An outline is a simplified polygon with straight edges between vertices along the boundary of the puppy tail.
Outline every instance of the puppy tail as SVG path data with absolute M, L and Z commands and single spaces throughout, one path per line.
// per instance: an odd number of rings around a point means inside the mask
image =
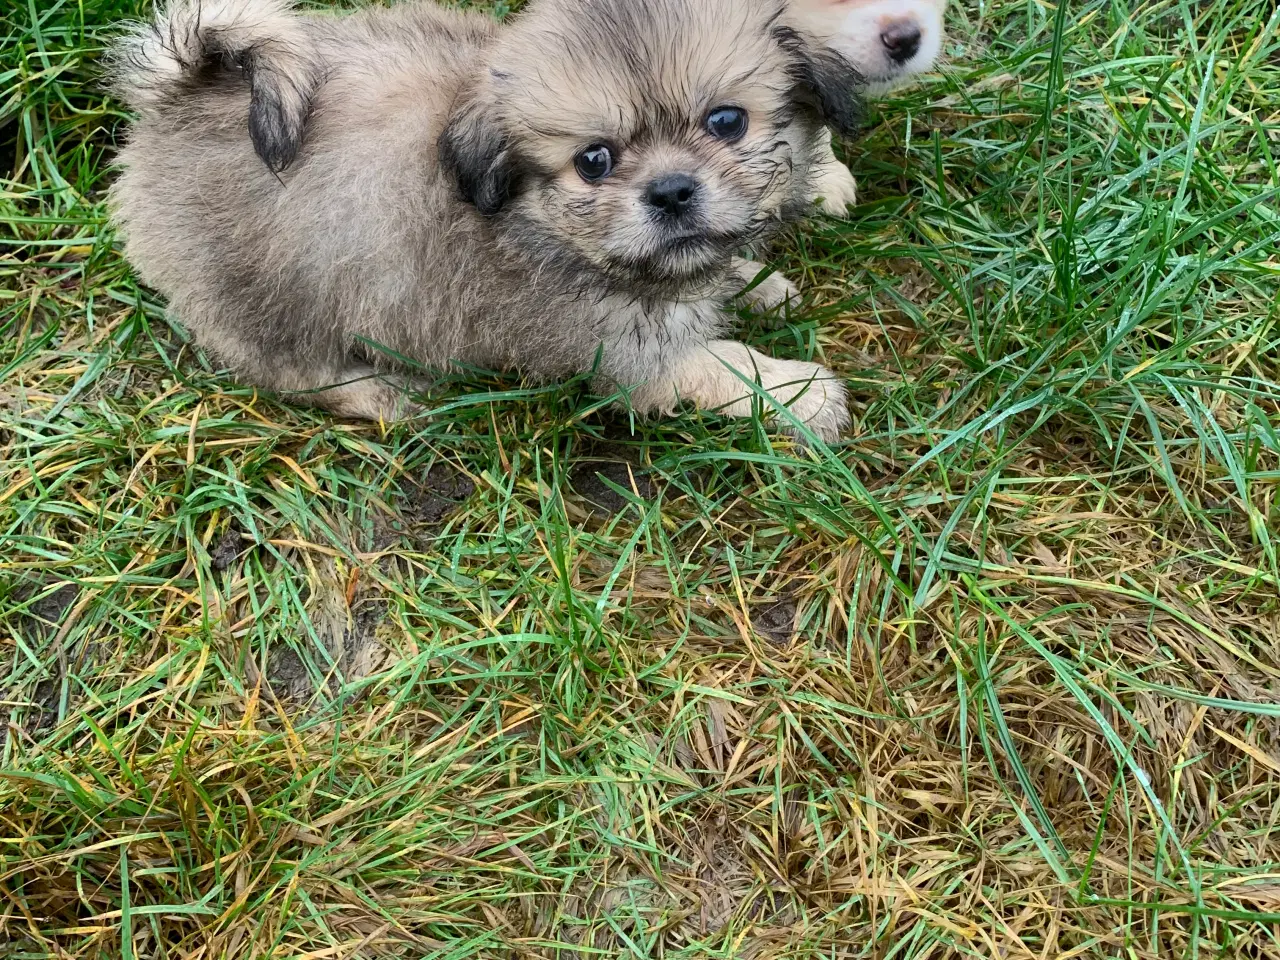
M 294 160 L 300 147 L 316 93 L 324 78 L 323 67 L 311 51 L 304 20 L 292 13 L 290 0 L 171 0 L 150 23 L 139 25 L 115 44 L 109 56 L 113 90 L 142 115 L 173 115 L 192 94 L 217 82 L 219 77 L 239 74 L 250 90 L 249 132 L 257 154 L 272 172 L 282 171 Z

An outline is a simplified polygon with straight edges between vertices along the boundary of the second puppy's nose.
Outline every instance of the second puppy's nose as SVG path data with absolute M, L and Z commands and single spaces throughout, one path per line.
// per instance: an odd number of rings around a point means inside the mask
M 699 184 L 695 179 L 685 174 L 669 174 L 660 177 L 651 182 L 645 193 L 645 201 L 655 208 L 670 216 L 678 216 L 686 212 L 696 199 Z
M 910 21 L 900 21 L 887 27 L 881 34 L 881 40 L 890 57 L 895 63 L 904 64 L 919 52 L 922 36 L 918 25 Z

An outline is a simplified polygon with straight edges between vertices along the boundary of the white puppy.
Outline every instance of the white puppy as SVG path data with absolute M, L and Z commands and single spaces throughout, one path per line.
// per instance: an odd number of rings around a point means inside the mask
M 934 66 L 942 46 L 946 0 L 791 0 L 797 19 L 808 33 L 852 63 L 864 76 L 869 94 L 884 93 Z M 856 184 L 851 173 L 829 150 L 817 179 L 823 212 L 841 217 L 856 198 Z
M 791 0 L 807 29 L 859 69 L 867 80 L 869 93 L 884 93 L 914 75 L 931 69 L 941 51 L 946 0 Z

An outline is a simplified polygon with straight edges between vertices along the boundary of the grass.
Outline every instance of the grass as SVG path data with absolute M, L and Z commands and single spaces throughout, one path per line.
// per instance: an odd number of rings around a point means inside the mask
M 853 383 L 855 430 L 848 442 L 811 456 L 755 425 L 697 417 L 631 426 L 573 384 L 547 389 L 476 377 L 450 386 L 433 420 L 385 430 L 338 423 L 233 385 L 188 345 L 116 252 L 102 201 L 122 112 L 94 86 L 99 50 L 134 0 L 20 0 L 0 13 L 0 705 L 0 955 L 6 958 L 877 958 L 1280 958 L 1280 589 L 1279 539 L 1280 15 L 1267 0 L 964 1 L 951 11 L 947 67 L 871 111 L 865 137 L 846 148 L 863 190 L 851 222 L 808 223 L 779 248 L 777 262 L 809 296 L 781 331 L 747 324 L 745 337 L 781 355 L 822 354 Z

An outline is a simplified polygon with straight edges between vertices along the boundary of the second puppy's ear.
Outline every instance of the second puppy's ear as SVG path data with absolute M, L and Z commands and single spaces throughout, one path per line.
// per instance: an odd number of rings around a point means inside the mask
M 516 186 L 516 162 L 509 138 L 502 129 L 484 98 L 472 96 L 462 100 L 455 108 L 448 124 L 438 140 L 439 158 L 444 171 L 455 180 L 464 199 L 475 206 L 482 215 L 491 216 L 499 212 L 511 196 Z
M 790 27 L 778 26 L 774 28 L 774 37 L 792 57 L 791 72 L 796 85 L 797 97 L 820 113 L 825 124 L 846 135 L 856 131 L 862 116 L 862 94 L 866 86 L 866 79 L 851 62 L 834 50 L 805 37 Z

